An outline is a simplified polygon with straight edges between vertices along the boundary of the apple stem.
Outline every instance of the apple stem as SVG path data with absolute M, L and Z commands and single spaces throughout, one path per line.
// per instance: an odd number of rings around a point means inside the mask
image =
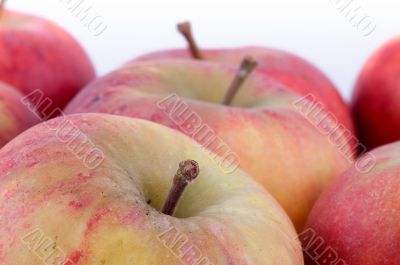
M 246 80 L 248 77 L 257 66 L 257 63 L 254 58 L 250 56 L 246 56 L 241 63 L 239 70 L 238 70 L 234 79 L 227 91 L 224 98 L 223 103 L 225 105 L 230 106 L 235 96 L 240 88 Z
M 179 23 L 177 26 L 179 32 L 183 35 L 187 42 L 189 46 L 190 51 L 193 58 L 196 59 L 200 60 L 204 59 L 204 58 L 196 42 L 192 33 L 191 26 L 190 22 L 182 22 L 184 23 Z
M 187 160 L 179 163 L 179 167 L 175 175 L 173 180 L 173 184 L 163 208 L 162 213 L 172 216 L 175 210 L 179 200 L 188 184 L 192 181 L 198 176 L 199 172 L 199 166 L 197 162 L 193 160 Z
M 0 0 L 0 17 L 3 12 L 6 1 L 7 0 Z

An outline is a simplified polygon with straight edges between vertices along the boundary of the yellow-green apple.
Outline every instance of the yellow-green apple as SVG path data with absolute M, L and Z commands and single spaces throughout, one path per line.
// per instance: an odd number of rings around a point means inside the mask
M 0 14 L 0 80 L 10 84 L 25 94 L 29 94 L 39 89 L 43 94 L 44 102 L 36 102 L 40 112 L 44 116 L 53 116 L 55 108 L 63 108 L 70 99 L 84 86 L 95 77 L 95 71 L 88 57 L 76 40 L 62 29 L 53 23 L 42 18 L 7 10 L 3 10 Z
M 189 60 L 161 60 L 149 62 L 139 62 L 134 65 L 124 67 L 93 82 L 79 93 L 66 108 L 66 113 L 96 112 L 114 114 L 150 120 L 178 130 L 194 139 L 208 149 L 219 155 L 223 159 L 215 161 L 226 172 L 233 171 L 239 166 L 270 191 L 285 209 L 298 229 L 302 228 L 310 209 L 320 193 L 332 180 L 352 163 L 352 157 L 344 157 L 349 148 L 345 138 L 342 147 L 343 153 L 302 114 L 295 105 L 302 100 L 283 85 L 256 71 L 250 77 L 238 92 L 231 105 L 227 106 L 222 104 L 226 88 L 234 78 L 237 67 L 233 65 Z M 236 85 L 240 74 L 243 78 L 246 69 L 242 68 L 235 80 Z M 255 66 L 249 61 L 248 70 Z M 322 111 L 317 116 L 324 116 Z
M 352 109 L 355 121 L 361 141 L 369 148 L 373 148 L 381 145 L 400 140 L 400 78 L 399 74 L 400 70 L 400 38 L 398 37 L 389 42 L 376 52 L 366 63 L 360 75 L 356 84 L 352 100 Z
M 200 50 L 194 40 L 189 23 L 182 23 L 177 26 L 189 43 L 189 49 L 180 49 L 157 52 L 142 56 L 135 60 L 150 60 L 168 58 L 193 58 L 218 62 L 231 63 L 235 65 L 239 64 L 244 56 L 252 56 L 258 61 L 258 68 L 268 76 L 277 80 L 284 84 L 289 88 L 302 95 L 313 94 L 317 99 L 323 103 L 326 110 L 333 113 L 341 124 L 343 124 L 350 132 L 354 133 L 354 127 L 350 112 L 348 107 L 332 82 L 318 69 L 304 59 L 285 51 L 263 47 L 247 47 L 228 49 L 214 49 Z
M 40 116 L 35 112 L 24 105 L 21 100 L 25 97 L 17 90 L 9 86 L 4 83 L 0 82 L 0 148 L 2 147 L 12 139 L 22 132 L 36 124 L 40 122 Z
M 183 134 L 152 122 L 104 114 L 81 114 L 52 119 L 25 132 L 0 151 L 0 183 L 1 187 L 0 208 L 0 264 L 37 265 L 45 264 L 82 265 L 102 264 L 113 265 L 137 264 L 144 265 L 170 265 L 174 264 L 199 265 L 229 265 L 233 264 L 272 265 L 303 265 L 303 258 L 300 245 L 292 223 L 278 203 L 258 184 L 239 170 L 229 175 L 224 173 L 210 159 L 202 147 Z M 173 211 L 174 215 L 164 214 L 164 204 L 174 179 L 194 177 L 186 173 L 200 174 L 187 189 Z M 87 168 L 87 159 L 72 151 L 71 146 L 78 147 L 89 141 L 103 153 L 102 158 L 96 167 Z M 195 160 L 187 164 L 187 159 Z
M 400 186 L 400 141 L 371 151 L 372 155 L 376 157 L 376 165 L 369 173 L 360 173 L 355 166 L 348 170 L 327 189 L 318 200 L 312 211 L 304 231 L 300 236 L 303 243 L 307 264 L 368 265 L 395 265 L 400 264 L 400 244 L 399 240 L 400 234 L 400 202 L 399 198 Z

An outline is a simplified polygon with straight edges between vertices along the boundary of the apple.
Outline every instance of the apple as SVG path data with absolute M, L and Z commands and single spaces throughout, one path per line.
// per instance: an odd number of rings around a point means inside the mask
M 25 106 L 24 105 L 21 100 L 25 97 L 17 90 L 9 86 L 4 83 L 0 82 L 0 148 L 2 147 L 12 139 L 22 132 L 36 124 L 40 122 L 40 116 L 36 113 Z
M 43 102 L 35 102 L 44 118 L 55 116 L 55 109 L 64 107 L 69 100 L 84 86 L 95 77 L 95 71 L 88 57 L 76 40 L 62 29 L 51 22 L 42 18 L 7 10 L 3 10 L 0 14 L 0 79 L 20 90 L 23 94 L 28 95 L 40 90 L 43 94 Z
M 316 204 L 311 213 L 305 229 L 300 236 L 302 240 L 307 264 L 368 265 L 391 265 L 400 264 L 400 245 L 399 241 L 400 231 L 400 202 L 399 198 L 400 176 L 400 141 L 371 151 L 372 155 L 376 157 L 376 165 L 369 173 L 360 173 L 355 166 L 350 169 L 340 177 L 325 191 Z
M 226 64 L 188 60 L 163 60 L 147 62 L 139 62 L 134 65 L 124 67 L 93 82 L 81 91 L 70 103 L 64 111 L 68 114 L 92 112 L 114 114 L 150 120 L 175 129 L 189 136 L 210 150 L 219 155 L 222 159 L 214 159 L 224 172 L 231 172 L 240 167 L 270 191 L 287 212 L 298 229 L 302 228 L 312 206 L 323 189 L 337 176 L 350 166 L 353 161 L 352 155 L 346 158 L 345 153 L 349 153 L 350 148 L 345 138 L 340 149 L 327 136 L 323 134 L 300 112 L 295 103 L 301 102 L 300 97 L 281 84 L 256 70 L 245 80 L 255 66 L 255 62 L 247 58 L 236 76 L 237 66 Z M 321 111 L 314 116 L 323 116 L 325 112 Z M 224 93 L 230 83 L 230 89 Z M 236 90 L 242 84 L 241 90 Z M 332 124 L 326 124 L 328 129 Z M 237 96 L 232 98 L 236 92 Z
M 400 37 L 397 37 L 386 44 L 375 53 L 366 63 L 358 78 L 352 99 L 352 108 L 354 119 L 358 129 L 361 140 L 369 149 L 385 144 L 400 140 L 400 78 L 398 74 L 400 70 Z
M 247 56 L 251 56 L 257 60 L 259 69 L 265 73 L 268 77 L 274 78 L 301 95 L 313 94 L 323 105 L 327 112 L 331 112 L 345 128 L 354 134 L 354 127 L 349 108 L 332 82 L 319 70 L 310 63 L 303 59 L 293 54 L 281 50 L 262 47 L 247 47 L 228 49 L 215 49 L 201 50 L 195 41 L 191 31 L 191 27 L 189 23 L 183 23 L 178 25 L 179 30 L 187 40 L 189 45 L 189 49 L 180 49 L 157 52 L 141 56 L 132 62 L 168 58 L 192 58 L 226 63 L 239 64 L 243 57 Z
M 52 264 L 80 265 L 99 264 L 115 265 L 128 264 L 152 265 L 193 264 L 203 265 L 258 264 L 303 265 L 303 258 L 299 241 L 292 223 L 278 203 L 259 185 L 240 170 L 225 175 L 210 159 L 201 146 L 179 132 L 151 122 L 104 114 L 83 114 L 56 118 L 32 128 L 15 139 L 0 152 L 0 184 L 2 188 L 0 210 L 0 264 L 27 264 L 31 265 Z M 88 147 L 71 149 L 70 146 L 85 146 L 89 142 L 103 153 L 91 156 Z M 168 200 L 183 192 L 181 185 L 193 179 L 177 205 L 178 198 Z M 175 203 L 171 209 L 169 202 Z M 174 214 L 165 214 L 164 210 Z

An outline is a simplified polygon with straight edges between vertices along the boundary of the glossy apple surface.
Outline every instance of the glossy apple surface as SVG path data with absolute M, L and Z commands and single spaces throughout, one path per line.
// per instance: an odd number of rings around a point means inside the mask
M 2 188 L 0 214 L 0 264 L 48 264 L 89 265 L 96 264 L 118 265 L 125 264 L 158 265 L 187 264 L 252 264 L 263 265 L 268 264 L 303 265 L 301 249 L 293 225 L 279 204 L 258 184 L 239 170 L 231 174 L 224 174 L 209 158 L 201 146 L 182 134 L 163 126 L 146 121 L 103 114 L 82 114 L 53 119 L 25 132 L 0 151 L 0 184 Z M 200 166 L 200 175 L 186 190 L 173 217 L 158 212 L 166 198 L 179 162 L 188 159 L 196 160 Z M 94 161 L 90 154 L 79 156 L 85 148 L 70 149 L 74 146 L 81 146 L 88 142 L 103 153 L 103 159 L 94 167 L 87 161 Z M 41 236 L 49 240 L 41 242 Z
M 399 198 L 400 186 L 400 142 L 377 148 L 371 152 L 377 159 L 375 167 L 368 173 L 360 173 L 356 168 L 352 168 L 335 181 L 319 199 L 312 211 L 306 227 L 307 233 L 303 234 L 307 264 L 376 265 L 391 265 L 400 264 L 400 202 Z M 329 252 L 336 256 L 338 260 L 343 259 L 342 263 L 336 263 L 330 258 L 321 263 L 327 257 Z M 319 246 L 320 241 L 324 244 Z M 316 258 L 321 255 L 321 258 Z
M 237 70 L 234 66 L 215 63 L 186 60 L 164 60 L 156 62 L 145 62 L 120 69 L 90 84 L 67 106 L 66 113 L 98 112 L 121 115 L 149 120 L 168 126 L 188 135 L 207 148 L 225 159 L 220 164 L 227 172 L 237 165 L 252 176 L 268 190 L 281 204 L 288 213 L 297 228 L 301 229 L 313 204 L 322 190 L 339 174 L 349 167 L 352 161 L 348 159 L 311 123 L 293 106 L 300 98 L 282 85 L 260 73 L 254 72 L 246 82 L 235 98 L 232 106 L 225 106 L 220 104 L 229 85 Z
M 41 113 L 45 116 L 51 114 L 54 109 L 59 108 L 63 108 L 72 97 L 84 86 L 95 77 L 95 71 L 87 55 L 78 43 L 67 33 L 59 27 L 52 23 L 44 19 L 8 10 L 3 10 L 0 16 L 0 80 L 12 85 L 24 94 L 29 94 L 36 90 L 40 90 L 43 94 L 43 100 L 50 99 L 50 103 L 46 102 L 40 105 L 41 102 L 36 102 Z
M 259 69 L 264 72 L 267 76 L 275 79 L 294 91 L 302 95 L 312 94 L 325 105 L 326 110 L 333 113 L 336 117 L 350 132 L 354 133 L 354 127 L 349 109 L 347 105 L 332 82 L 318 69 L 310 63 L 296 55 L 281 50 L 261 47 L 242 47 L 244 48 L 226 49 L 219 49 L 203 50 L 202 53 L 206 60 L 233 64 L 237 66 L 245 56 L 251 56 L 257 60 Z M 171 58 L 193 58 L 187 49 L 179 49 L 177 50 L 171 50 L 152 53 L 138 58 L 137 60 L 149 60 Z
M 359 133 L 361 141 L 369 148 L 373 148 L 385 144 L 400 140 L 400 77 L 398 73 L 400 72 L 400 38 L 396 38 L 385 45 L 376 52 L 366 63 L 357 81 L 352 100 L 352 106 L 354 117 Z
M 0 148 L 2 147 L 12 139 L 22 132 L 36 124 L 40 122 L 40 119 L 37 113 L 32 112 L 29 108 L 22 103 L 23 96 L 20 92 L 9 86 L 1 82 L 0 83 Z

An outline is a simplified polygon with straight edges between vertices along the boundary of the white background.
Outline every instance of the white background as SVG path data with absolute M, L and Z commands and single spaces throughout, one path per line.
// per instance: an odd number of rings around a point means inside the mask
M 362 65 L 371 54 L 386 41 L 398 35 L 400 31 L 400 0 L 353 0 L 355 5 L 361 7 L 362 12 L 372 17 L 377 28 L 370 36 L 364 37 L 362 32 L 353 27 L 346 17 L 336 9 L 337 2 L 349 0 L 196 0 L 84 0 L 86 6 L 90 6 L 101 16 L 108 27 L 104 33 L 97 37 L 92 34 L 67 7 L 66 2 L 75 0 L 8 0 L 7 7 L 41 15 L 58 23 L 74 35 L 87 50 L 94 62 L 99 74 L 103 74 L 114 69 L 123 63 L 143 53 L 169 48 L 185 47 L 185 43 L 175 30 L 175 23 L 190 19 L 194 25 L 195 34 L 201 47 L 230 47 L 248 45 L 260 45 L 284 49 L 298 54 L 309 60 L 326 73 L 338 87 L 346 99 L 350 98 L 352 88 Z

